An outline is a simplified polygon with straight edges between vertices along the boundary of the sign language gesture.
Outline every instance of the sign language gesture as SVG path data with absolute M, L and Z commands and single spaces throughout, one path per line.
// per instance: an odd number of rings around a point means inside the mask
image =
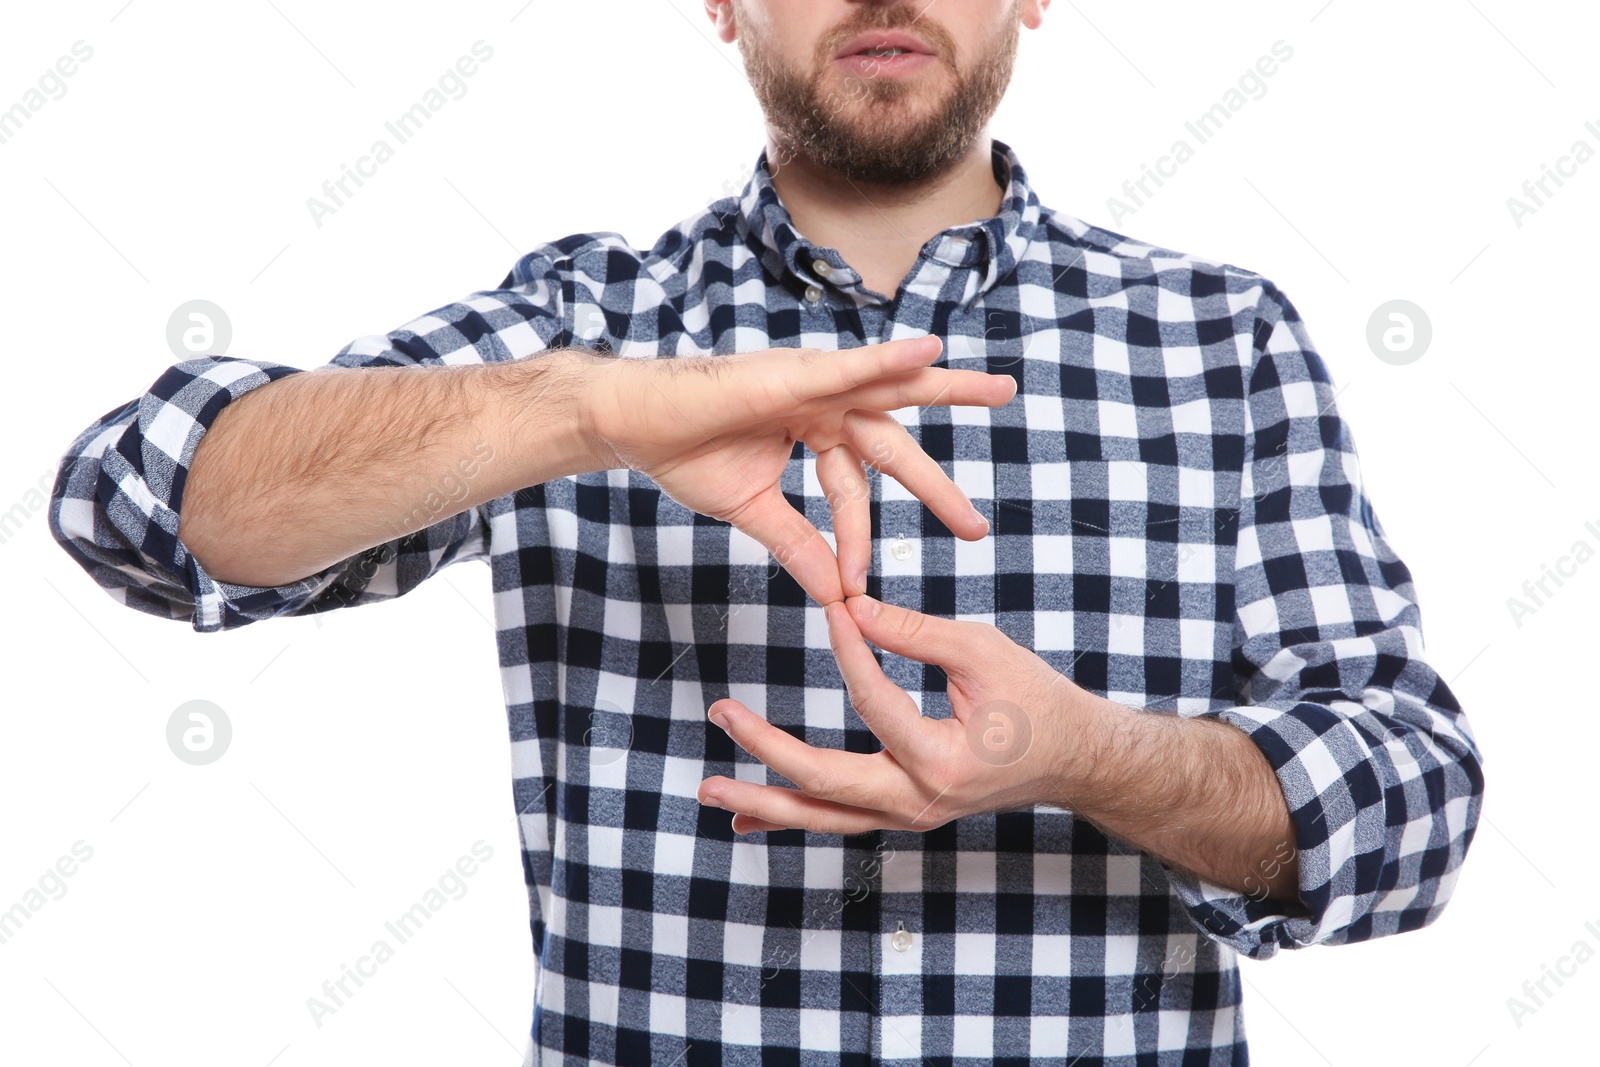
M 1298 908 L 1299 865 L 1294 825 L 1276 777 L 1262 752 L 1244 731 L 1210 718 L 1185 718 L 1129 708 L 1084 690 L 990 624 L 940 619 L 857 596 L 825 606 L 831 643 L 853 707 L 885 747 L 871 754 L 819 749 L 798 740 L 731 697 L 710 705 L 709 714 L 747 752 L 799 787 L 792 789 L 712 776 L 697 790 L 701 803 L 731 810 L 736 834 L 797 828 L 825 834 L 855 834 L 881 829 L 925 831 L 965 815 L 1049 805 L 1065 808 L 1139 850 L 1254 897 L 1281 899 Z M 945 669 L 952 716 L 945 719 L 924 718 L 909 695 L 885 676 L 866 640 L 892 652 Z
M 943 349 L 938 337 L 926 336 L 831 352 L 783 349 L 729 356 L 598 360 L 599 382 L 592 395 L 589 419 L 599 461 L 609 468 L 628 467 L 650 476 L 672 499 L 697 512 L 732 523 L 766 547 L 815 601 L 826 604 L 844 598 L 839 559 L 815 527 L 784 498 L 778 484 L 798 440 L 818 454 L 818 474 L 832 501 L 847 493 L 853 465 L 859 487 L 863 461 L 897 479 L 958 535 L 969 540 L 982 537 L 988 528 L 967 497 L 888 412 L 906 406 L 957 405 L 1001 406 L 1015 396 L 1015 380 L 978 371 L 930 367 Z M 855 549 L 850 573 L 865 573 L 864 550 Z M 865 493 L 850 515 L 865 515 Z
M 854 834 L 882 828 L 926 831 L 967 813 L 1020 808 L 1057 801 L 1078 757 L 1067 742 L 1084 716 L 1071 697 L 1080 690 L 1031 651 L 1023 648 L 992 626 L 928 616 L 859 596 L 825 606 L 831 644 L 854 707 L 885 748 L 868 754 L 813 748 L 773 725 L 735 699 L 719 700 L 709 714 L 743 749 L 798 786 L 797 790 L 712 776 L 698 790 L 702 802 L 734 811 L 733 829 L 740 833 L 796 828 L 831 834 Z M 946 669 L 952 716 L 946 719 L 923 718 L 911 697 L 885 676 L 863 635 L 884 648 Z

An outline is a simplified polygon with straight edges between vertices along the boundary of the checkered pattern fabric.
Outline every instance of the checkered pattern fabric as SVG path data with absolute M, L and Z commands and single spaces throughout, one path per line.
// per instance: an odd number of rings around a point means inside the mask
M 869 752 L 877 743 L 847 702 L 820 608 L 745 534 L 684 509 L 633 471 L 596 472 L 522 489 L 279 588 L 240 587 L 210 578 L 176 536 L 186 471 L 197 444 L 225 404 L 298 368 L 212 356 L 176 363 L 142 396 L 95 421 L 64 456 L 49 517 L 56 537 L 102 586 L 127 605 L 209 631 L 399 597 L 450 563 L 482 559 L 490 565 L 539 983 L 532 1038 L 543 1063 L 1233 1065 L 1247 1061 L 1237 957 L 1421 928 L 1444 907 L 1475 828 L 1483 789 L 1478 750 L 1455 697 L 1425 658 L 1414 586 L 1373 513 L 1327 371 L 1289 299 L 1261 275 L 1135 241 L 1042 207 L 1012 149 L 993 142 L 1000 214 L 932 237 L 894 297 L 870 291 L 840 254 L 797 233 L 760 158 L 742 195 L 717 201 L 639 252 L 614 233 L 575 235 L 529 251 L 500 284 L 334 355 L 337 367 L 464 365 L 583 345 L 637 359 L 801 346 L 834 349 L 932 333 L 946 340 L 941 364 L 1013 376 L 1020 394 L 1003 409 L 904 409 L 896 415 L 992 521 L 991 537 L 962 543 L 896 482 L 872 475 L 873 596 L 917 611 L 990 622 L 1089 690 L 1154 713 L 1216 717 L 1249 734 L 1270 762 L 1292 809 L 1300 861 L 1302 911 L 1252 900 L 1140 854 L 1066 811 L 1043 808 L 962 818 L 929 833 L 889 832 L 846 838 L 791 831 L 734 837 L 727 812 L 701 809 L 694 792 L 709 774 L 784 784 L 705 719 L 709 703 L 732 695 L 811 744 Z M 933 717 L 951 713 L 939 670 L 880 652 L 886 672 Z M 812 456 L 797 447 L 782 488 L 823 532 L 832 527 Z

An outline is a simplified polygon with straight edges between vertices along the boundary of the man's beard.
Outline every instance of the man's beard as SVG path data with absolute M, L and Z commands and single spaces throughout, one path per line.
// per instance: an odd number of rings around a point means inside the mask
M 1020 30 L 1019 1 L 1012 6 L 1012 22 L 989 54 L 980 56 L 969 71 L 954 69 L 955 42 L 943 28 L 931 22 L 919 22 L 911 6 L 863 6 L 858 17 L 819 40 L 809 75 L 779 66 L 774 49 L 745 29 L 753 20 L 744 20 L 737 39 L 752 87 L 775 136 L 777 157 L 768 160 L 772 171 L 799 155 L 855 181 L 884 186 L 919 184 L 940 175 L 967 153 L 997 108 L 1012 75 Z M 900 79 L 848 76 L 841 88 L 825 93 L 820 86 L 833 67 L 835 52 L 859 33 L 900 28 L 919 34 L 939 52 L 935 59 L 951 70 L 955 81 L 947 96 L 924 113 L 912 115 L 893 105 L 913 99 L 913 85 Z M 872 117 L 863 121 L 845 112 L 861 104 Z

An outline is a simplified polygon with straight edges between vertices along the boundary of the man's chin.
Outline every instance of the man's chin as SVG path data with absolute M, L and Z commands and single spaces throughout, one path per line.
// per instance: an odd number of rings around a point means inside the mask
M 859 137 L 885 130 L 916 131 L 924 134 L 934 132 L 944 116 L 949 112 L 949 101 L 940 94 L 913 91 L 891 98 L 870 97 L 852 102 L 838 111 L 832 118 L 832 123 L 849 130 Z
M 955 161 L 953 157 L 929 158 L 927 139 L 910 136 L 899 136 L 892 139 L 859 139 L 846 142 L 835 141 L 810 157 L 812 161 L 849 179 L 854 183 L 887 188 L 914 186 L 930 181 L 946 171 Z

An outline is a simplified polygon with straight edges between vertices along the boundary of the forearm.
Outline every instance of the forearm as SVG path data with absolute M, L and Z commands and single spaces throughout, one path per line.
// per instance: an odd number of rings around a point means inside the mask
M 1072 697 L 1079 738 L 1064 775 L 1062 804 L 1091 821 L 1109 835 L 1216 884 L 1238 889 L 1247 895 L 1293 901 L 1297 898 L 1298 866 L 1293 823 L 1275 773 L 1255 743 L 1243 731 L 1223 722 L 1133 710 L 1077 689 Z
M 546 353 L 513 362 L 448 366 L 321 369 L 293 375 L 254 390 L 223 409 L 195 451 L 180 507 L 179 537 L 213 579 L 236 584 L 270 586 L 289 584 L 372 546 L 412 532 L 520 488 L 603 467 L 583 424 L 581 367 L 569 353 Z

